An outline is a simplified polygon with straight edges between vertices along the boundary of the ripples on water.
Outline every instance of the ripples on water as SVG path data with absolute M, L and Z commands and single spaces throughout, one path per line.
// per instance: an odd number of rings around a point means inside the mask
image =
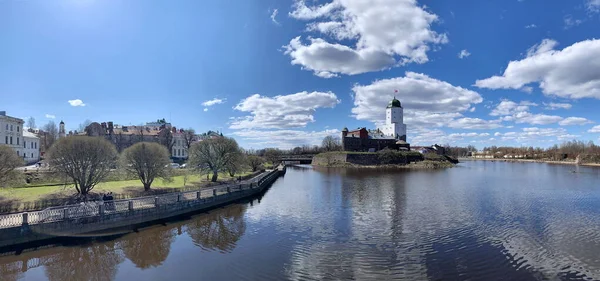
M 229 206 L 190 219 L 84 245 L 59 247 L 0 258 L 0 280 L 299 280 L 600 280 L 600 169 L 580 167 L 525 163 L 467 162 L 456 168 L 436 171 L 418 171 L 290 168 L 284 178 L 279 179 L 259 202 Z

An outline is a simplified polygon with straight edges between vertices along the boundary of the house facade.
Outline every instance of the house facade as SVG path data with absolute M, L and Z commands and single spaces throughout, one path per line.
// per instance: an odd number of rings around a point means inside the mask
M 5 111 L 0 111 L 0 144 L 9 146 L 14 150 L 17 155 L 24 157 L 23 138 L 23 127 L 24 121 L 19 118 L 8 116 Z

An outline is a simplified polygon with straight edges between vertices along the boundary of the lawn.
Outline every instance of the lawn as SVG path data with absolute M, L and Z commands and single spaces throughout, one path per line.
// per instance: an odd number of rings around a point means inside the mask
M 0 204 L 4 201 L 9 201 L 30 202 L 44 199 L 66 197 L 74 194 L 76 191 L 73 185 L 44 185 L 32 187 L 22 187 L 0 188 Z M 143 191 L 143 186 L 139 180 L 124 180 L 120 181 L 100 182 L 92 191 L 94 193 L 105 193 L 112 192 L 116 194 L 130 194 L 134 191 Z M 170 182 L 164 181 L 160 179 L 156 179 L 152 185 L 152 189 L 163 189 L 189 187 L 195 186 L 199 188 L 209 184 L 205 175 L 200 175 L 196 173 L 191 173 L 188 178 L 184 187 L 184 176 L 174 176 Z M 230 181 L 233 179 L 227 173 L 220 173 L 218 180 L 220 182 Z M 245 176 L 251 174 L 251 172 L 243 172 L 240 176 Z

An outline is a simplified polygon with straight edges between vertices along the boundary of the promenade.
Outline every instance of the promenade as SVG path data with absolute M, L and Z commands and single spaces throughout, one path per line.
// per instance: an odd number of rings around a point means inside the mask
M 41 211 L 17 213 L 0 216 L 0 248 L 65 236 L 76 236 L 87 235 L 92 236 L 95 232 L 124 227 L 134 229 L 136 225 L 176 216 L 191 212 L 205 210 L 234 202 L 238 200 L 254 196 L 264 191 L 275 180 L 285 172 L 285 166 L 280 166 L 264 173 L 250 180 L 239 183 L 229 184 L 185 192 L 122 200 L 89 202 L 65 206 L 49 208 Z

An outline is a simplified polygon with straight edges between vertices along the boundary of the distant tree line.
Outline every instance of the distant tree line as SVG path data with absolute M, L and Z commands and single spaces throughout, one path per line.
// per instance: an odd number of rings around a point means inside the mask
M 458 157 L 467 157 L 474 153 L 478 152 L 493 156 L 495 158 L 513 158 L 560 161 L 561 160 L 579 160 L 583 162 L 589 162 L 600 163 L 600 146 L 595 144 L 591 141 L 586 142 L 575 140 L 571 141 L 566 141 L 560 144 L 556 144 L 547 148 L 528 146 L 517 147 L 503 146 L 494 146 L 484 147 L 480 152 L 473 146 L 462 147 L 445 145 L 446 153 L 451 156 Z

